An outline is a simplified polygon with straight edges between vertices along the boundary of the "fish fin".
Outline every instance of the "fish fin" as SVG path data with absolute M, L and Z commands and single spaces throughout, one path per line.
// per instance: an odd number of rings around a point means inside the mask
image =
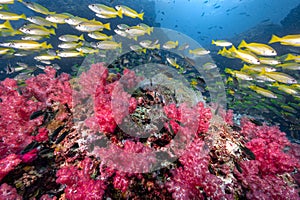
M 79 37 L 80 40 L 84 41 L 85 39 L 84 40 L 84 35 L 82 33 Z
M 272 37 L 270 41 L 269 40 L 269 44 L 273 43 L 280 42 L 281 37 L 280 39 L 278 36 L 274 35 L 272 35 Z
M 143 19 L 144 13 L 141 13 L 137 15 L 139 19 L 140 18 L 142 21 Z
M 238 49 L 245 47 L 246 47 L 247 43 L 246 44 L 245 40 L 242 40 L 238 47 Z
M 263 68 L 260 74 L 264 75 L 265 73 L 266 75 L 266 70 L 267 69 Z
M 227 50 L 230 51 L 232 53 L 233 53 L 238 50 L 235 48 L 237 47 L 233 46 L 229 49 Z
M 104 24 L 104 28 L 108 29 L 106 30 L 111 30 L 110 25 L 110 23 L 106 23 L 108 24 Z
M 119 13 L 117 15 L 121 18 L 123 18 L 123 13 L 122 9 L 119 9 L 117 13 Z
M 56 12 L 50 12 L 47 14 L 51 15 L 56 14 Z
M 22 0 L 17 0 L 17 1 L 22 3 L 24 1 Z
M 56 35 L 55 30 L 56 29 L 50 29 L 50 34 L 55 35 Z
M 9 21 L 8 19 L 7 22 L 6 20 L 4 24 L 2 24 L 6 27 L 5 28 L 12 30 L 14 30 Z

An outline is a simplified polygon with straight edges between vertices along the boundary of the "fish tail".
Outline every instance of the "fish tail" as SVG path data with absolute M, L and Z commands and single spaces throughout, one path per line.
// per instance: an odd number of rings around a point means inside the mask
M 157 44 L 156 47 L 158 49 L 160 49 L 160 44 Z
M 277 37 L 279 36 L 273 35 L 272 36 L 272 37 L 270 41 L 269 40 L 269 44 L 273 43 L 280 42 L 281 38 Z
M 23 2 L 23 0 L 16 0 L 19 2 Z
M 43 48 L 47 48 L 47 42 L 46 41 L 42 43 L 41 44 L 42 49 Z
M 223 51 L 224 50 L 219 50 L 217 54 L 220 55 L 222 55 Z
M 26 15 L 24 13 L 23 15 L 22 13 L 21 18 L 26 19 Z
M 137 15 L 137 17 L 141 19 L 142 20 L 143 20 L 144 12 Z
M 144 48 L 143 47 L 142 51 L 145 55 L 146 54 L 146 50 L 148 49 Z
M 294 60 L 295 58 L 295 56 L 291 54 L 288 54 L 288 55 L 285 60 L 285 61 Z
M 122 44 L 121 41 L 118 45 L 119 48 L 122 48 Z
M 117 15 L 121 18 L 123 18 L 123 14 L 122 9 L 119 9 L 117 13 Z
M 155 27 L 150 27 L 150 31 L 153 32 L 154 28 Z
M 188 53 L 193 54 L 193 51 L 191 50 L 188 51 L 190 52 Z
M 55 23 L 54 23 L 51 25 L 55 28 L 57 28 L 57 24 Z
M 111 40 L 112 40 L 112 38 L 114 37 L 110 36 L 106 39 Z
M 250 70 L 250 66 L 245 64 L 244 64 L 241 70 L 242 71 L 246 70 L 246 72 L 249 68 Z
M 84 41 L 85 39 L 84 40 L 84 35 L 82 33 L 79 37 L 79 41 L 80 40 Z
M 225 68 L 225 73 L 231 74 L 235 74 L 234 73 L 230 68 Z
M 81 51 L 83 50 L 79 51 L 79 55 L 82 56 L 84 56 L 85 55 L 83 51 Z
M 216 44 L 215 39 L 214 41 L 213 39 L 211 44 Z
M 178 39 L 175 43 L 176 46 L 178 46 Z
M 110 25 L 110 23 L 106 23 L 108 24 L 104 24 L 104 28 L 108 29 L 106 30 L 111 30 Z
M 13 30 L 13 28 L 8 20 L 7 21 L 6 20 L 4 24 L 2 24 L 6 27 L 5 28 L 12 30 Z
M 47 14 L 51 15 L 56 14 L 56 12 L 50 12 Z
M 246 44 L 245 40 L 242 40 L 238 47 L 238 49 L 242 48 L 247 46 L 247 42 Z
M 147 32 L 148 35 L 152 34 L 151 33 L 151 29 L 149 27 L 146 32 Z

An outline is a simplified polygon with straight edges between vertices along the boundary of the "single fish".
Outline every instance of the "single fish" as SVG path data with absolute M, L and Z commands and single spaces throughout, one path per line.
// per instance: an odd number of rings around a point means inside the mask
M 270 77 L 270 78 L 282 83 L 291 84 L 297 83 L 297 80 L 289 75 L 281 72 L 266 72 L 264 69 L 261 73 L 262 75 L 266 75 L 266 76 Z
M 233 45 L 229 50 L 235 58 L 238 58 L 250 64 L 258 64 L 256 65 L 260 64 L 260 61 L 258 57 L 252 53 L 248 51 L 242 50 L 237 50 Z
M 91 38 L 98 40 L 112 40 L 113 37 L 111 36 L 109 36 L 103 33 L 95 31 L 96 32 L 92 32 L 88 33 L 88 36 Z
M 76 48 L 81 46 L 84 44 L 81 42 L 62 42 L 64 43 L 60 43 L 58 46 L 59 48 L 66 49 L 76 49 Z
M 75 17 L 74 16 L 68 13 L 62 13 L 60 14 L 53 14 L 46 16 L 45 20 L 46 18 L 46 20 L 51 22 L 54 23 L 60 24 L 64 24 L 66 23 L 66 19 L 67 19 L 71 17 Z
M 74 26 L 75 26 L 83 22 L 91 21 L 85 18 L 82 18 L 77 16 L 73 16 L 73 17 L 66 18 L 64 21 L 68 24 Z
M 253 85 L 250 85 L 249 88 L 256 92 L 257 92 L 257 93 L 269 98 L 277 98 L 277 96 L 272 92 L 263 88 Z
M 84 35 L 82 34 L 79 36 L 75 35 L 68 34 L 64 35 L 59 36 L 59 37 L 58 39 L 64 42 L 75 42 L 80 41 L 78 40 L 84 41 Z
M 258 55 L 267 56 L 276 56 L 277 54 L 277 52 L 270 46 L 265 44 L 259 43 L 246 43 L 245 40 L 242 40 L 238 47 L 239 49 L 241 48 L 245 48 Z
M 197 56 L 201 56 L 206 55 L 210 53 L 210 51 L 203 48 L 196 48 L 198 49 L 189 50 L 189 53 L 192 54 L 196 55 Z
M 166 58 L 168 63 L 172 66 L 173 66 L 177 69 L 181 67 L 177 64 L 175 59 L 167 57 L 168 58 Z
M 0 11 L 0 19 L 3 20 L 13 20 L 26 19 L 26 15 L 25 14 L 21 14 L 21 15 L 9 12 Z
M 50 22 L 47 20 L 39 16 L 30 16 L 32 17 L 27 17 L 27 20 L 33 23 L 41 26 L 45 26 L 49 27 L 51 26 L 57 28 L 57 24 L 52 22 Z
M 51 14 L 55 14 L 55 12 L 50 12 L 48 9 L 41 5 L 37 3 L 33 2 L 29 2 L 21 0 L 17 0 L 22 3 L 28 8 L 38 13 L 44 14 L 47 15 Z
M 77 52 L 79 51 L 70 50 L 66 50 L 64 51 L 58 51 L 57 54 L 59 57 L 80 57 L 86 55 L 81 51 Z
M 178 41 L 167 41 L 167 42 L 163 44 L 163 48 L 170 50 L 168 49 L 174 49 L 178 47 Z
M 232 43 L 228 41 L 224 40 L 212 40 L 212 44 L 217 45 L 215 46 L 226 47 L 232 46 Z
M 29 41 L 19 40 L 13 40 L 13 41 L 6 43 L 0 43 L 0 46 L 6 46 L 18 49 L 29 50 L 42 49 L 46 49 L 53 48 L 51 44 L 47 44 L 46 42 L 41 43 L 35 42 L 37 41 L 33 41 L 27 40 Z
M 288 35 L 281 37 L 281 38 L 275 35 L 272 35 L 272 37 L 270 41 L 269 40 L 269 44 L 270 44 L 274 43 L 279 42 L 283 45 L 288 45 L 295 46 L 299 47 L 300 45 L 300 34 L 296 34 L 294 35 Z
M 99 17 L 98 15 L 105 17 L 104 18 L 106 17 L 111 18 L 115 18 L 113 17 L 120 16 L 118 17 L 123 18 L 123 11 L 121 9 L 117 10 L 115 10 L 115 8 L 110 7 L 103 4 L 92 4 L 88 6 L 92 11 L 98 14 L 97 16 Z
M 134 10 L 124 5 L 118 5 L 114 7 L 117 8 L 115 9 L 119 11 L 120 9 L 124 15 L 132 18 L 138 18 L 142 20 L 143 20 L 144 13 L 138 13 Z
M 122 44 L 121 42 L 119 43 L 112 41 L 99 41 L 101 42 L 97 42 L 96 45 L 97 48 L 105 50 L 111 50 L 119 48 L 122 48 Z
M 35 56 L 34 59 L 40 61 L 47 61 L 57 59 L 62 59 L 60 57 L 56 55 L 42 54 L 41 55 Z
M 76 26 L 74 27 L 78 30 L 83 32 L 87 32 L 102 31 L 105 27 L 105 29 L 110 30 L 110 23 L 104 24 L 100 22 L 96 21 L 90 21 L 86 22 L 83 22 L 79 24 Z
M 259 56 L 259 60 L 261 64 L 272 65 L 276 65 L 280 64 L 280 61 L 274 58 L 260 57 Z

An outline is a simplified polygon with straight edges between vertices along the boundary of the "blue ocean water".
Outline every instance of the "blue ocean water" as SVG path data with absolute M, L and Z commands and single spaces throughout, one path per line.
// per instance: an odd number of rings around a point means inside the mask
M 156 21 L 160 23 L 162 27 L 173 29 L 186 34 L 196 40 L 200 42 L 201 45 L 207 46 L 210 44 L 212 39 L 229 39 L 261 23 L 269 23 L 280 24 L 280 22 L 289 12 L 299 4 L 299 0 L 289 0 L 285 1 L 277 0 L 201 0 L 155 0 L 155 7 L 157 12 Z M 299 18 L 295 18 L 294 21 L 299 21 Z

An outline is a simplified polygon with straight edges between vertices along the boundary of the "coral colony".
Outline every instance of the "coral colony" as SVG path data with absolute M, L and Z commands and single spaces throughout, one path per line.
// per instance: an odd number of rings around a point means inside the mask
M 142 79 L 126 68 L 122 74 L 110 74 L 102 62 L 93 65 L 75 81 L 66 74 L 57 75 L 55 69 L 49 67 L 45 69 L 45 73 L 29 78 L 23 86 L 18 85 L 17 81 L 8 78 L 0 82 L 0 199 L 68 199 L 72 200 L 91 199 L 290 199 L 299 199 L 300 163 L 300 147 L 296 144 L 290 143 L 278 127 L 271 127 L 264 124 L 260 125 L 246 118 L 242 119 L 240 127 L 232 121 L 233 112 L 217 108 L 221 114 L 216 116 L 214 110 L 200 102 L 192 106 L 185 103 L 178 104 L 167 97 L 168 94 L 159 93 L 146 88 L 135 89 L 132 95 L 128 93 L 130 89 L 136 87 Z M 138 131 L 132 135 L 122 129 L 117 125 L 126 124 L 129 118 L 138 126 L 146 125 L 156 117 L 163 124 L 159 132 L 149 130 L 147 137 L 139 137 L 145 134 Z M 162 112 L 150 112 L 154 105 L 161 106 Z M 166 159 L 163 163 L 157 161 Z

